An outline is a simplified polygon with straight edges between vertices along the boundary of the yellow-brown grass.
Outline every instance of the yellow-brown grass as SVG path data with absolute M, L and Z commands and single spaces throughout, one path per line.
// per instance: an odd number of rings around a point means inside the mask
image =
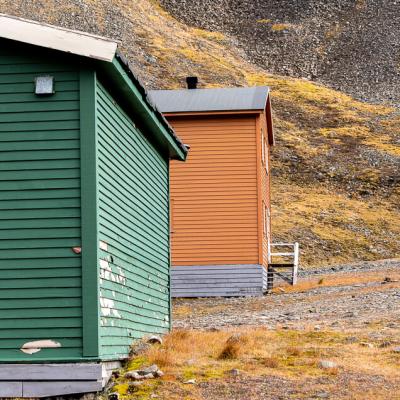
M 369 283 L 381 284 L 387 277 L 394 281 L 386 283 L 378 288 L 374 287 L 358 288 L 353 290 L 361 291 L 359 290 L 373 290 L 373 291 L 390 289 L 394 287 L 400 287 L 400 271 L 396 269 L 392 270 L 364 272 L 360 274 L 356 272 L 338 274 L 326 275 L 322 278 L 316 278 L 298 281 L 300 282 L 294 286 L 285 285 L 285 292 L 303 292 L 314 288 L 321 287 L 347 286 L 356 284 Z M 277 295 L 280 293 L 279 289 L 275 287 L 274 291 Z
M 266 375 L 289 379 L 302 380 L 326 376 L 336 380 L 344 373 L 363 374 L 367 378 L 377 374 L 385 379 L 394 379 L 400 383 L 400 371 L 398 367 L 400 356 L 392 352 L 392 346 L 385 348 L 378 348 L 380 342 L 376 342 L 374 348 L 363 347 L 356 343 L 347 343 L 346 338 L 353 333 L 341 333 L 330 331 L 304 331 L 282 330 L 272 331 L 261 328 L 246 328 L 226 331 L 211 332 L 178 330 L 166 336 L 163 344 L 152 347 L 143 355 L 139 357 L 139 362 L 131 361 L 130 365 L 147 365 L 155 363 L 165 372 L 165 376 L 160 380 L 144 383 L 140 391 L 130 388 L 129 381 L 119 378 L 117 389 L 123 399 L 148 399 L 151 392 L 161 396 L 168 392 L 169 399 L 176 400 L 181 399 L 183 389 L 187 396 L 202 399 L 196 385 L 184 385 L 185 380 L 193 379 L 198 383 L 203 382 L 223 380 L 229 376 L 232 369 L 240 369 L 240 374 L 250 378 Z M 319 363 L 320 359 L 328 359 L 337 363 L 337 367 L 325 369 L 320 368 Z M 359 395 L 362 388 L 355 386 L 353 399 Z M 240 346 L 240 351 L 232 350 L 232 344 Z M 226 356 L 221 356 L 229 346 Z M 373 329 L 381 329 L 378 325 Z M 177 394 L 171 395 L 171 390 Z M 364 339 L 357 332 L 359 338 Z

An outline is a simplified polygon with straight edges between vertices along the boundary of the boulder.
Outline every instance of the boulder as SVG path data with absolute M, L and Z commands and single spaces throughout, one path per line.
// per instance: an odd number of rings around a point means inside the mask
M 329 360 L 320 360 L 319 363 L 319 367 L 323 369 L 329 369 L 338 367 L 337 363 L 334 362 Z
M 163 342 L 161 337 L 160 336 L 152 335 L 154 336 L 150 336 L 147 340 L 147 343 L 154 344 L 162 344 Z

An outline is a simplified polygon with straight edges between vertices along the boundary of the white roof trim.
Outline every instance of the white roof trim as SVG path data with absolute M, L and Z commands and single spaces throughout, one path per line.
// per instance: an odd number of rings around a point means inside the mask
M 53 26 L 11 16 L 0 14 L 0 37 L 61 51 L 95 59 L 111 62 L 115 55 L 117 47 L 117 42 L 103 37 L 81 32 Z

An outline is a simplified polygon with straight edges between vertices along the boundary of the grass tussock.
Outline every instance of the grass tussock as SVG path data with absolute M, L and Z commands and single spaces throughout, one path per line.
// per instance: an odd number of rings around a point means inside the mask
M 289 24 L 280 23 L 278 24 L 274 24 L 271 26 L 271 30 L 275 32 L 280 32 L 286 30 L 287 30 L 291 27 L 290 26 Z
M 249 341 L 247 336 L 240 335 L 236 334 L 236 335 L 231 336 L 226 342 L 223 348 L 218 357 L 220 359 L 238 359 L 240 354 L 244 352 L 244 347 Z
M 274 369 L 279 367 L 279 361 L 277 358 L 269 357 L 265 357 L 267 358 L 262 359 L 262 365 L 263 365 L 267 368 L 272 368 Z

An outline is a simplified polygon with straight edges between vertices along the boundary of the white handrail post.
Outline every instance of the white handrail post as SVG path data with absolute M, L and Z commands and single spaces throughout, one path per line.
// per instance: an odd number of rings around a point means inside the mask
M 295 285 L 297 284 L 298 264 L 299 264 L 299 243 L 297 242 L 295 242 L 294 247 L 294 262 L 293 275 L 292 284 Z
M 272 262 L 271 251 L 271 243 L 272 242 L 268 241 L 268 253 L 267 258 L 269 266 Z

